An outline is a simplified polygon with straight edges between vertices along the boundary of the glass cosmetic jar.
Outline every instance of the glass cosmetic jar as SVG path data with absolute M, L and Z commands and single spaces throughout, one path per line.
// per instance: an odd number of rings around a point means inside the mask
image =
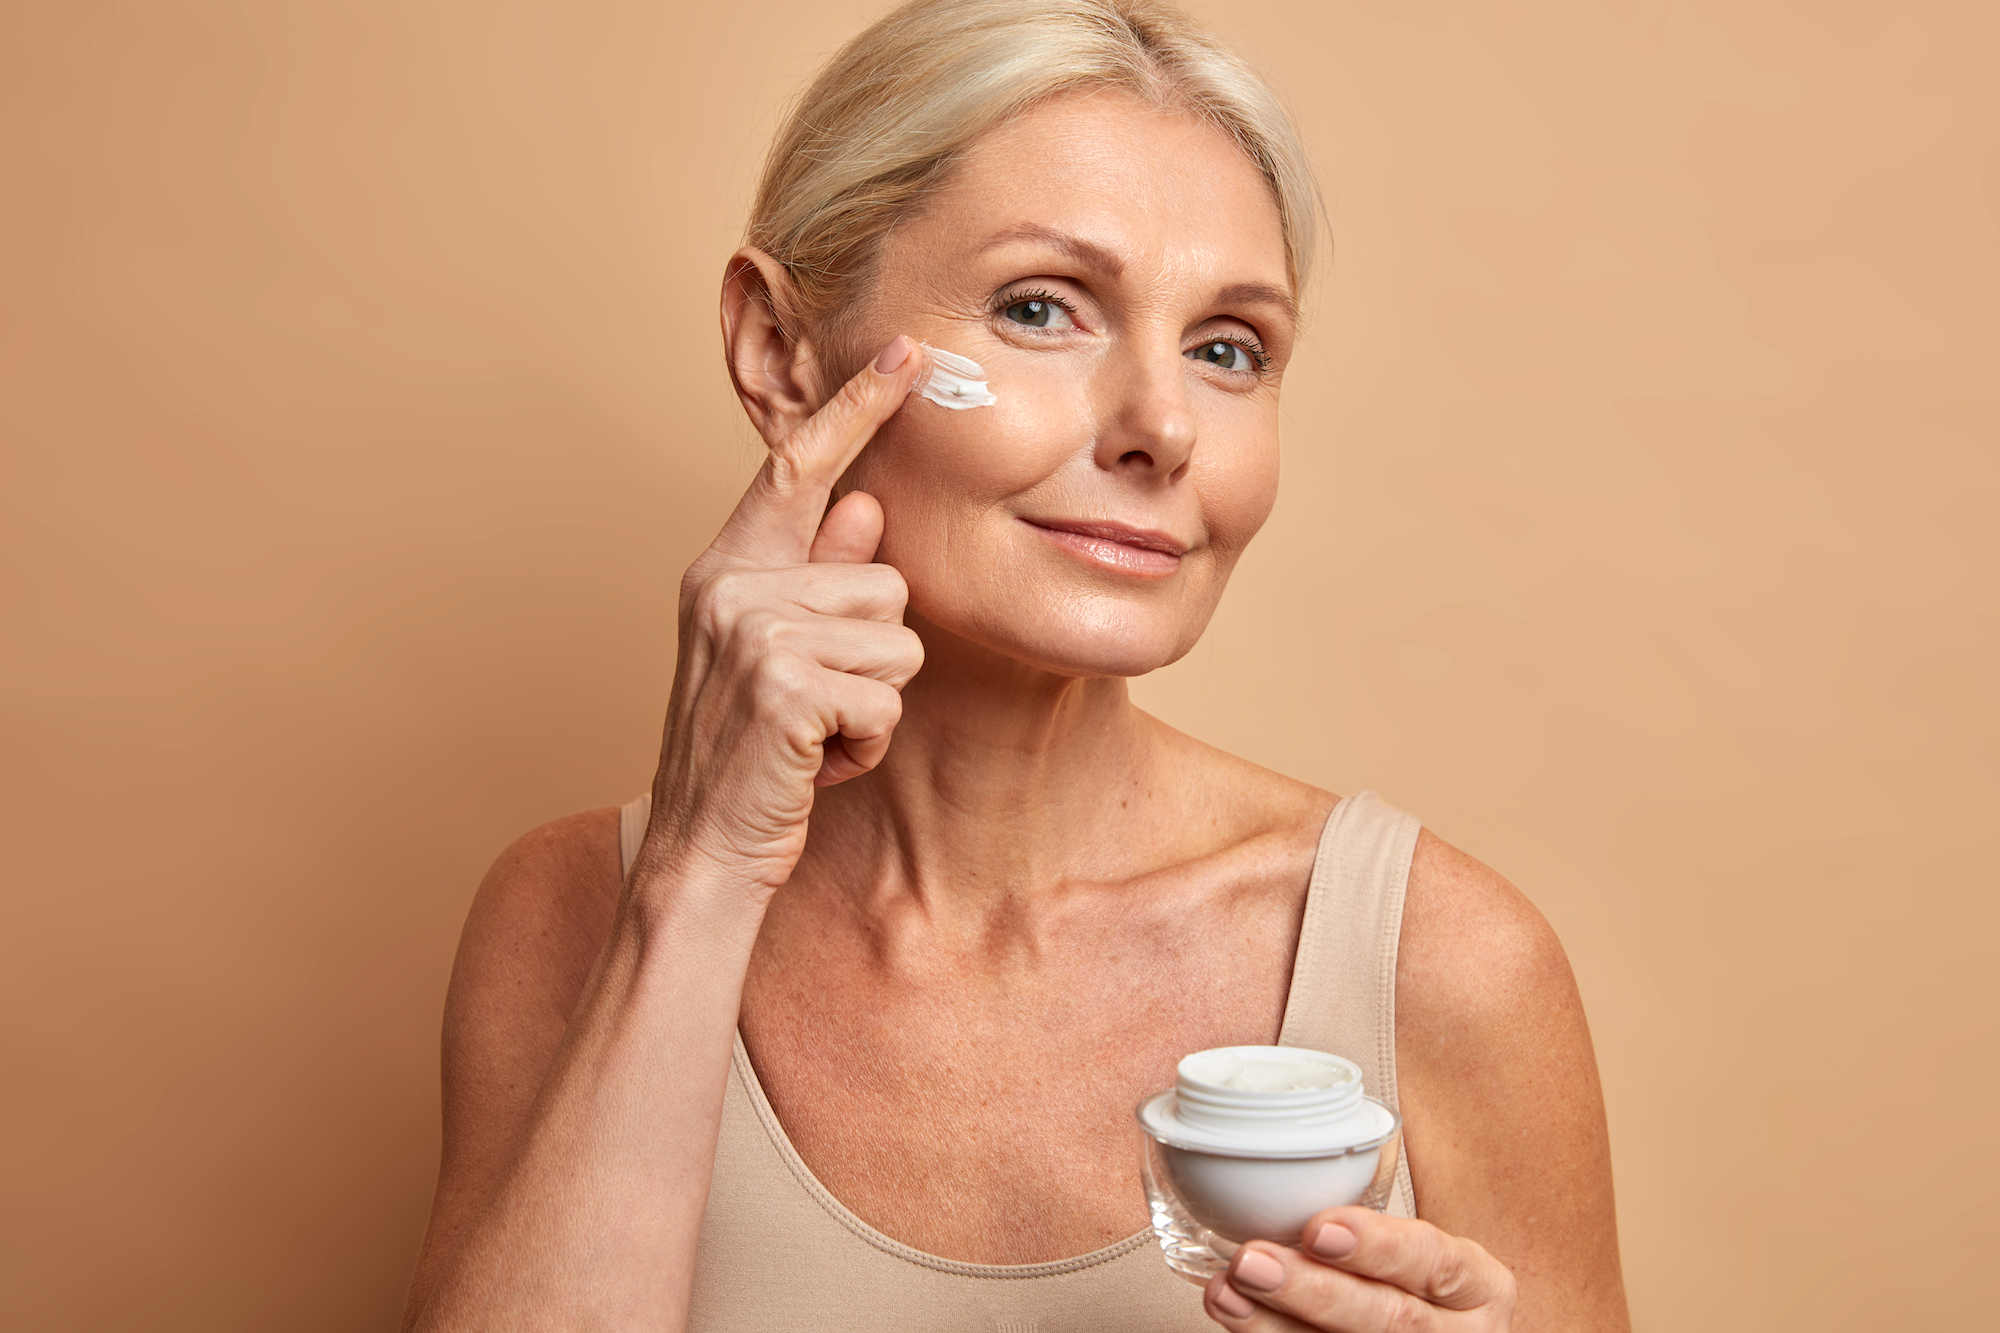
M 1144 1099 L 1137 1108 L 1144 1184 L 1156 1237 L 1172 1270 L 1201 1285 L 1223 1269 L 1241 1243 L 1255 1238 L 1297 1246 L 1306 1221 L 1325 1208 L 1356 1204 L 1381 1209 L 1386 1206 L 1398 1159 L 1400 1119 L 1393 1111 L 1364 1093 L 1359 1066 L 1335 1055 L 1288 1047 L 1240 1046 L 1197 1052 L 1179 1061 L 1176 1085 Z

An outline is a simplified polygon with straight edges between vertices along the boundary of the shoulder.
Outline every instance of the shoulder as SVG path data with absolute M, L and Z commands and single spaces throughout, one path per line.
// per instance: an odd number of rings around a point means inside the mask
M 447 996 L 442 1041 L 443 1152 L 431 1219 L 413 1281 L 412 1307 L 501 1174 L 568 1023 L 569 1014 L 610 928 L 621 886 L 617 808 L 568 815 L 527 832 L 503 850 L 481 882 L 467 914 Z
M 606 899 L 615 902 L 623 878 L 619 841 L 620 810 L 615 806 L 566 815 L 521 834 L 499 854 L 480 885 L 474 901 L 471 920 L 496 911 L 504 914 L 526 908 L 550 911 L 563 918 L 594 914 Z
M 1488 1050 L 1492 1042 L 1576 1006 L 1575 988 L 1567 958 L 1553 929 L 1526 896 L 1499 873 L 1425 829 L 1419 832 L 1408 879 L 1397 965 L 1399 1032 L 1424 1032 L 1441 1040 L 1453 1033 L 1479 1031 Z
M 525 833 L 501 853 L 477 889 L 463 929 L 447 995 L 442 1036 L 446 1176 L 472 1161 L 483 1171 L 510 1130 L 526 1114 L 610 928 L 621 886 L 616 808 L 567 816 Z
M 517 1130 L 525 1120 L 616 911 L 622 876 L 617 808 L 568 815 L 527 832 L 500 853 L 475 893 L 462 933 L 445 1007 L 442 1047 L 443 1148 L 436 1197 L 416 1281 L 421 1284 L 498 1179 Z
M 1420 834 L 1410 873 L 1397 967 L 1396 1014 L 1397 1082 L 1405 1123 L 1405 1147 L 1422 1216 L 1449 1232 L 1477 1240 L 1510 1268 L 1521 1283 L 1520 1319 L 1540 1327 L 1626 1328 L 1602 1098 L 1588 1026 L 1565 952 L 1544 916 L 1506 878 L 1427 831 Z
M 482 880 L 467 915 L 453 972 L 447 1015 L 447 1040 L 460 1020 L 478 1016 L 462 1012 L 469 1003 L 479 1012 L 493 1006 L 516 1008 L 524 1004 L 557 1011 L 563 1022 L 609 930 L 622 884 L 618 810 L 614 806 L 566 816 L 528 831 L 503 850 Z M 504 980 L 499 994 L 492 993 L 496 982 Z
M 1428 1115 L 1451 1121 L 1483 1119 L 1487 1127 L 1509 1123 L 1549 1097 L 1580 1097 L 1594 1105 L 1598 1096 L 1594 1059 L 1580 999 L 1566 953 L 1551 926 L 1524 894 L 1500 874 L 1426 830 L 1419 834 L 1408 883 L 1397 961 L 1396 1028 L 1399 1085 L 1426 1106 Z

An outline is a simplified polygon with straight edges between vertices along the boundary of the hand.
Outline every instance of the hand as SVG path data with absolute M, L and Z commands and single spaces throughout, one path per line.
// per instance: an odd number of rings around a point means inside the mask
M 1246 1244 L 1234 1257 L 1227 1271 L 1211 1280 L 1205 1292 L 1205 1311 L 1223 1327 L 1248 1333 L 1297 1333 L 1302 1330 L 1342 1333 L 1499 1333 L 1510 1328 L 1517 1291 L 1513 1274 L 1475 1242 L 1448 1235 L 1426 1222 L 1385 1216 L 1361 1207 L 1345 1207 L 1323 1211 L 1305 1225 L 1303 1252 L 1261 1241 Z
M 833 485 L 882 423 L 904 403 L 924 361 L 911 339 L 899 337 L 799 428 L 769 443 L 767 460 L 712 545 L 688 568 L 681 585 L 677 671 L 641 867 L 668 869 L 671 881 L 694 872 L 743 886 L 760 905 L 788 878 L 804 846 L 815 789 L 867 772 L 881 761 L 901 713 L 901 689 L 923 664 L 922 643 L 901 621 L 908 589 L 896 569 L 871 562 L 883 532 L 883 512 L 873 497 L 857 491 L 826 508 Z

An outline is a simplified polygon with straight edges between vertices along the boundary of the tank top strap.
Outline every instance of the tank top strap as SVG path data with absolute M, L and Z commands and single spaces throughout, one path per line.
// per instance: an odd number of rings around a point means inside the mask
M 619 827 L 621 860 L 621 877 L 628 876 L 635 862 L 650 817 L 651 793 L 646 793 L 621 806 Z
M 1405 893 L 1420 822 L 1365 791 L 1339 801 L 1324 826 L 1312 872 L 1279 1043 L 1341 1055 L 1360 1066 L 1366 1091 L 1400 1113 L 1396 1073 L 1395 1020 L 1397 957 Z M 1416 1201 L 1405 1155 L 1400 1162 L 1387 1211 L 1400 1216 L 1415 1216 Z

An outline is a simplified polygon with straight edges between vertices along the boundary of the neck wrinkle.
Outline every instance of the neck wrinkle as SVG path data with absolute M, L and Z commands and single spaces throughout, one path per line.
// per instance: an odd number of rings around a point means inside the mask
M 884 761 L 874 772 L 817 793 L 807 848 L 793 881 L 836 887 L 870 917 L 915 909 L 937 927 L 977 932 L 1076 883 L 1109 881 L 1132 873 L 1133 818 L 1153 788 L 1163 728 L 1131 703 L 1123 677 L 1069 678 L 946 648 L 904 690 L 904 713 Z

